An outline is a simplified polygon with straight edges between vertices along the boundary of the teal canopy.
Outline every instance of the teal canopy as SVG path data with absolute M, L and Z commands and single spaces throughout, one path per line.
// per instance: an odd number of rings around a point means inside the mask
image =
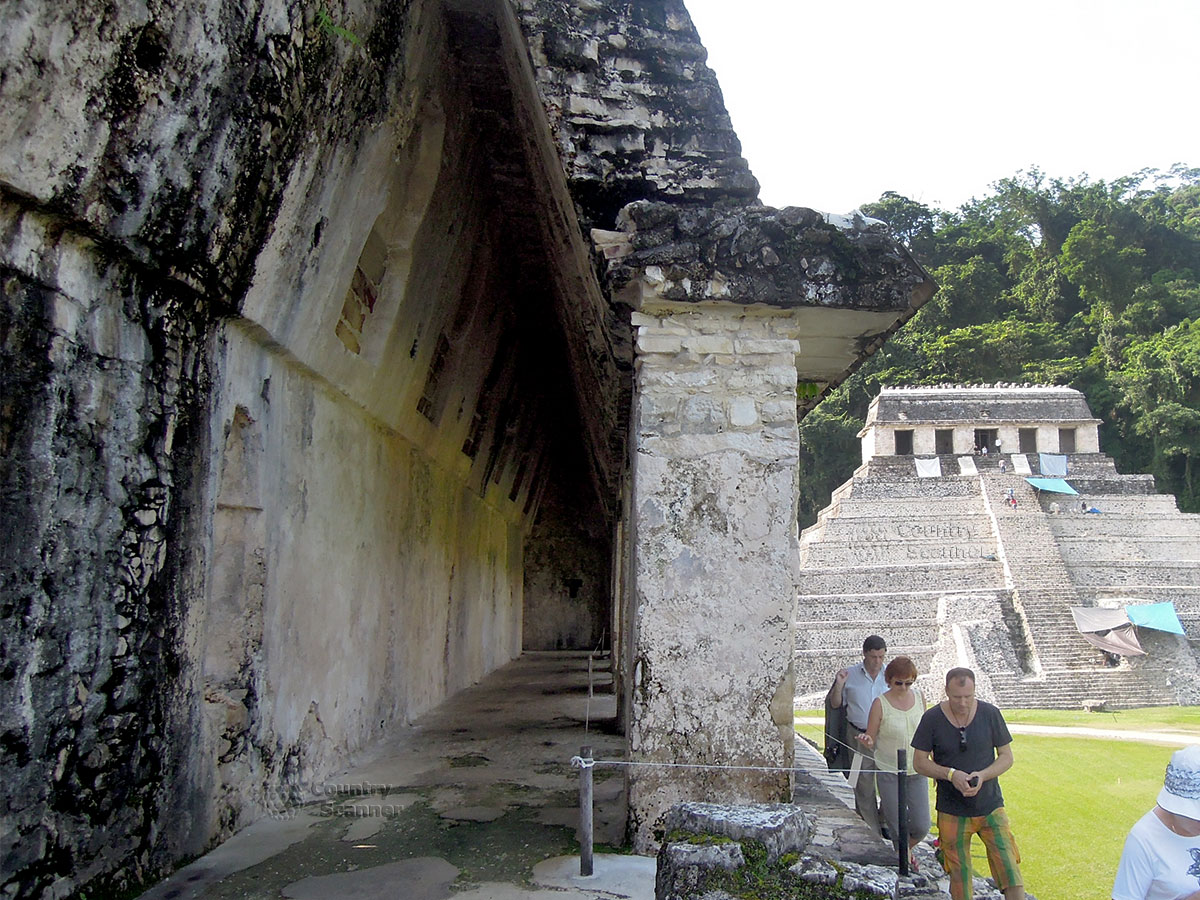
M 1133 624 L 1180 635 L 1186 634 L 1177 614 L 1172 601 L 1158 603 L 1134 605 L 1127 606 L 1125 611 L 1129 619 Z
M 1073 488 L 1064 480 L 1060 478 L 1035 478 L 1032 477 L 1024 479 L 1036 489 L 1050 492 L 1073 495 L 1078 495 L 1078 492 Z

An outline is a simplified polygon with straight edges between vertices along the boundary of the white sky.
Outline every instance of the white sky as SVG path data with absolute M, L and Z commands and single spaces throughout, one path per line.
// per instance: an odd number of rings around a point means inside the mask
M 775 206 L 797 205 L 844 213 L 891 190 L 932 206 L 953 209 L 970 198 L 986 196 L 993 182 L 1035 165 L 1051 176 L 1109 180 L 1150 166 L 1165 170 L 1176 161 L 1200 167 L 1200 0 L 733 0 L 685 0 L 707 49 L 748 162 L 762 185 L 762 202 Z

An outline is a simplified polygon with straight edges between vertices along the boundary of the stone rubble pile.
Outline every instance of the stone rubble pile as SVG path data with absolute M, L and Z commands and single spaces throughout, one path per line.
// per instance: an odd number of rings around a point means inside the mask
M 874 897 L 913 900 L 943 900 L 948 896 L 945 879 L 940 872 L 914 872 L 902 877 L 895 869 L 880 864 L 833 858 L 812 842 L 819 828 L 817 818 L 804 808 L 789 804 L 733 805 L 706 803 L 683 803 L 669 810 L 664 821 L 665 836 L 658 855 L 655 900 L 735 900 L 808 887 L 804 896 L 824 896 L 829 898 Z M 975 897 L 981 900 L 1002 900 L 1003 895 L 989 879 L 975 878 Z M 811 893 L 817 887 L 829 889 L 823 894 Z

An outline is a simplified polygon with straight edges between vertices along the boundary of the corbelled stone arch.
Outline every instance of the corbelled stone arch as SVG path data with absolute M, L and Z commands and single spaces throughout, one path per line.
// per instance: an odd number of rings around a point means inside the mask
M 204 601 L 214 612 L 203 640 L 218 641 L 248 608 L 214 615 L 226 598 L 250 595 L 221 586 L 235 577 L 261 591 L 261 644 L 243 653 L 223 697 L 213 694 L 206 758 L 212 772 L 208 807 L 223 827 L 232 827 L 254 810 L 290 801 L 359 750 L 521 653 L 525 559 L 532 523 L 561 478 L 580 479 L 589 505 L 581 515 L 598 518 L 584 416 L 560 315 L 553 259 L 531 201 L 516 202 L 503 181 L 520 160 L 498 152 L 504 137 L 476 101 L 477 84 L 447 63 L 408 88 L 422 98 L 410 120 L 386 117 L 339 146 L 315 148 L 296 170 L 239 315 L 221 324 L 213 364 L 216 383 L 212 424 L 214 510 L 222 510 L 221 473 L 235 472 L 248 441 L 256 441 L 261 564 L 252 578 L 230 561 L 209 572 Z M 433 43 L 450 39 L 440 21 L 419 32 Z M 235 704 L 245 695 L 254 700 L 240 718 Z M 226 735 L 235 725 L 245 737 L 237 744 Z M 494 70 L 485 80 L 502 83 L 508 75 Z M 426 47 L 425 56 L 451 58 Z

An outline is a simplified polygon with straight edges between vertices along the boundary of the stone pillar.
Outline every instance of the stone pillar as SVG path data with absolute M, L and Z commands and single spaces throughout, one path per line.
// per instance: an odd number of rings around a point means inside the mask
M 742 307 L 668 303 L 633 314 L 636 342 L 632 451 L 631 546 L 633 575 L 629 744 L 634 761 L 710 765 L 790 767 L 793 759 L 793 617 L 798 574 L 796 510 L 798 485 L 797 372 L 793 322 L 786 312 Z M 629 770 L 630 827 L 636 851 L 654 849 L 653 831 L 664 811 L 680 801 L 747 802 L 791 801 L 789 772 L 634 767 Z

